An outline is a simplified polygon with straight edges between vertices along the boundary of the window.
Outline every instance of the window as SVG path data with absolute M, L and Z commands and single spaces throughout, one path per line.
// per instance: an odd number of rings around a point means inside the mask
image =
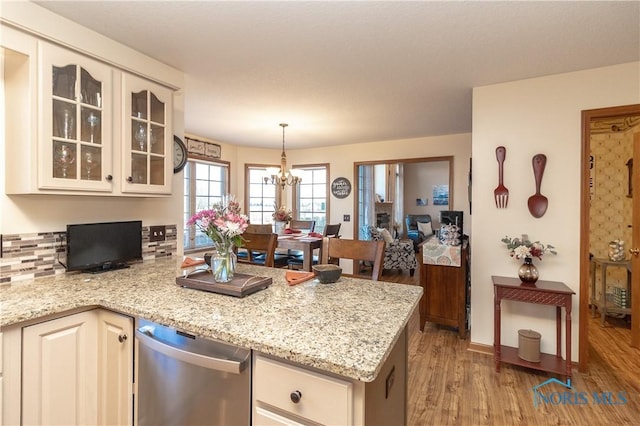
M 225 162 L 214 162 L 189 160 L 184 170 L 184 250 L 191 250 L 201 249 L 212 245 L 208 237 L 194 226 L 189 227 L 185 224 L 191 216 L 199 211 L 210 208 L 216 203 L 222 201 L 222 197 L 229 193 L 229 164 Z
M 315 220 L 315 232 L 322 232 L 328 220 L 329 183 L 327 182 L 329 173 L 329 164 L 321 164 L 319 165 L 294 166 L 294 168 L 301 171 L 302 182 L 294 189 L 294 195 L 295 214 L 298 220 Z
M 272 214 L 275 210 L 277 205 L 276 194 L 276 185 L 264 182 L 267 167 L 273 167 L 266 165 L 251 165 L 247 164 L 245 167 L 245 177 L 246 187 L 245 191 L 246 197 L 245 204 L 250 223 L 255 224 L 269 224 L 273 222 Z

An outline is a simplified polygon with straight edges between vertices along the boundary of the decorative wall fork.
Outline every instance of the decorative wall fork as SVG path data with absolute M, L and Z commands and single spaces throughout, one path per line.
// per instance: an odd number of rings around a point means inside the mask
M 494 192 L 494 196 L 497 208 L 506 208 L 508 203 L 509 192 L 507 188 L 503 185 L 503 165 L 506 155 L 506 149 L 503 145 L 496 148 L 496 156 L 498 163 L 499 179 L 499 183 Z

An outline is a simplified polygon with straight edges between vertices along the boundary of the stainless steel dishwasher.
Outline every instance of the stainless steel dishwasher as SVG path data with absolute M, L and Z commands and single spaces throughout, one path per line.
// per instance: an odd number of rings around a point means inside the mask
M 205 339 L 148 321 L 139 318 L 136 329 L 137 357 L 136 384 L 137 388 L 135 397 L 138 425 L 231 425 L 249 425 L 251 412 L 251 366 L 249 350 L 219 342 Z

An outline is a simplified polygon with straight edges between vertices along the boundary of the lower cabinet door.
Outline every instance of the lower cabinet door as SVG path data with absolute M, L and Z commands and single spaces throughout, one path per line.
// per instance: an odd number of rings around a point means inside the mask
M 88 311 L 48 321 L 23 328 L 23 359 L 22 424 L 58 424 L 73 425 L 97 423 L 97 320 L 95 311 Z
M 133 425 L 133 318 L 106 310 L 98 310 L 98 399 L 99 403 L 98 412 L 98 425 Z

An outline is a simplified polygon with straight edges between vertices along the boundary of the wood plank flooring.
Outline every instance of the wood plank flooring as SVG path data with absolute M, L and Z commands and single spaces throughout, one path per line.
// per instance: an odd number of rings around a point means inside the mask
M 427 323 L 424 333 L 419 331 L 419 319 L 416 313 L 409 323 L 408 422 L 409 426 L 437 425 L 640 425 L 640 350 L 629 347 L 630 331 L 615 326 L 600 327 L 599 318 L 591 319 L 590 330 L 591 344 L 588 373 L 580 373 L 574 368 L 572 386 L 585 400 L 573 399 L 581 404 L 561 404 L 543 403 L 535 407 L 533 387 L 555 376 L 520 367 L 502 364 L 500 373 L 496 373 L 492 356 L 467 350 L 469 341 L 461 341 L 454 329 Z M 384 271 L 382 280 L 417 285 L 417 276 L 411 277 L 406 273 Z M 606 392 L 611 392 L 611 401 L 623 402 L 617 397 L 620 391 L 627 401 L 624 405 L 597 404 L 593 399 L 594 392 L 600 396 Z M 566 393 L 564 387 L 552 383 L 542 390 L 547 394 L 555 393 L 555 401 Z M 572 392 L 567 397 L 576 398 Z M 565 377 L 556 377 L 563 382 Z

